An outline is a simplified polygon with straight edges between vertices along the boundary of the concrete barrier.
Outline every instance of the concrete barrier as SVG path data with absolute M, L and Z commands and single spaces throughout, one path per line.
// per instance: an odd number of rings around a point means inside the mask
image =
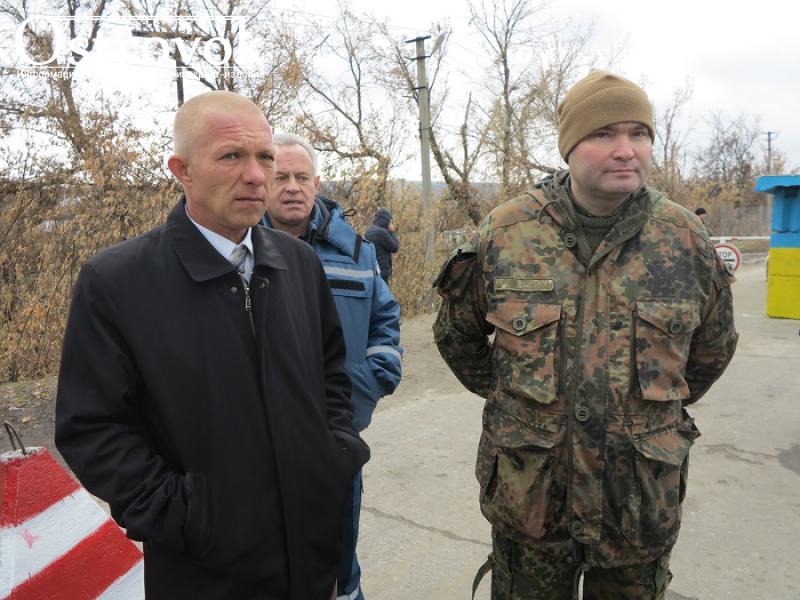
M 0 454 L 0 598 L 6 600 L 76 600 L 81 599 L 124 600 L 144 600 L 143 554 L 123 533 L 94 500 L 53 458 L 43 447 Z

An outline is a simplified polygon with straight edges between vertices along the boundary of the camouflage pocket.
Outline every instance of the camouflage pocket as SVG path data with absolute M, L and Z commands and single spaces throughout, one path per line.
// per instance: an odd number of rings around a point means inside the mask
M 684 376 L 693 332 L 700 323 L 699 311 L 695 303 L 687 301 L 660 300 L 637 302 L 635 316 L 635 342 L 636 370 L 643 397 L 648 400 L 663 401 L 685 400 L 689 398 L 689 388 Z
M 554 472 L 557 466 L 564 436 L 563 427 L 556 432 L 535 428 L 514 419 L 506 422 L 505 426 L 495 427 L 485 436 L 487 444 L 494 444 L 490 452 L 485 452 L 485 456 L 492 458 L 481 466 L 481 457 L 479 451 L 479 469 L 483 473 L 485 483 L 482 487 L 481 506 L 485 516 L 493 523 L 499 522 L 532 539 L 538 539 L 544 536 L 546 526 L 554 524 L 559 500 L 554 492 L 555 481 Z
M 551 404 L 557 399 L 557 381 L 556 377 L 561 309 L 561 305 L 533 303 L 524 296 L 515 296 L 494 301 L 485 319 L 496 327 L 493 364 L 503 390 L 518 397 L 532 399 L 542 404 Z
M 687 457 L 691 442 L 675 428 L 666 429 L 632 439 L 632 484 L 629 490 L 630 494 L 622 503 L 622 533 L 632 544 L 643 547 L 656 547 L 667 543 L 677 535 L 681 513 L 680 503 L 681 469 Z
M 485 498 L 491 498 L 494 494 L 494 489 L 496 482 L 496 457 L 497 451 L 492 441 L 485 431 L 483 431 L 479 442 L 475 473 L 480 486 L 481 502 Z

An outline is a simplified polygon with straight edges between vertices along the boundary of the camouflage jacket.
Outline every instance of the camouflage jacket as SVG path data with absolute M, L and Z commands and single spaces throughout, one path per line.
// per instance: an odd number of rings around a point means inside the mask
M 609 567 L 647 562 L 669 550 L 676 540 L 685 490 L 689 448 L 699 433 L 683 407 L 701 397 L 726 368 L 737 346 L 730 287 L 733 280 L 716 253 L 698 217 L 645 186 L 633 197 L 586 267 L 577 259 L 575 227 L 567 210 L 566 172 L 562 172 L 531 193 L 507 202 L 491 212 L 479 228 L 476 239 L 463 245 L 446 263 L 435 283 L 443 300 L 434 328 L 435 342 L 448 365 L 468 389 L 486 398 L 476 471 L 481 487 L 481 511 L 500 532 L 519 541 L 571 555 L 582 545 L 588 564 Z

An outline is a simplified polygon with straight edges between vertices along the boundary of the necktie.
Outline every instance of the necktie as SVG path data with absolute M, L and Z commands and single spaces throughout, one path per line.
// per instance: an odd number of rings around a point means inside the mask
M 245 276 L 245 266 L 249 251 L 247 247 L 243 245 L 237 245 L 231 253 L 228 259 L 244 279 Z

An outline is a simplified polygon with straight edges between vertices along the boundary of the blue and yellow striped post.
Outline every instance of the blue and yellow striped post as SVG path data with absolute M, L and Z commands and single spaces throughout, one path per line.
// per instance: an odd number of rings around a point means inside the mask
M 769 254 L 767 316 L 774 317 L 800 319 L 800 176 L 764 176 L 757 179 L 755 190 L 759 192 L 768 192 L 773 195 L 771 232 Z

